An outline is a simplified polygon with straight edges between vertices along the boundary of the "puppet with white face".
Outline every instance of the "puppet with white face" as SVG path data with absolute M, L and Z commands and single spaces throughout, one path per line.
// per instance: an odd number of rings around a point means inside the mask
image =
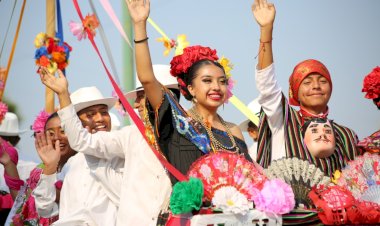
M 324 158 L 328 157 L 334 153 L 335 147 L 335 138 L 333 129 L 332 125 L 329 120 L 318 118 L 314 118 L 309 121 L 305 122 L 303 126 L 304 138 L 304 142 L 307 148 L 311 154 L 315 157 L 320 158 Z

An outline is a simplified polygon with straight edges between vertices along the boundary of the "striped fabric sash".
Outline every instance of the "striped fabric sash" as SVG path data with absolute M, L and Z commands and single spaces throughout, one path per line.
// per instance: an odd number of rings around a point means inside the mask
M 348 161 L 353 160 L 359 153 L 356 147 L 357 139 L 357 135 L 350 129 L 331 121 L 334 131 L 336 142 L 335 152 L 330 156 L 326 158 L 316 158 L 309 153 L 304 142 L 301 128 L 302 126 L 302 119 L 298 112 L 289 105 L 285 97 L 283 96 L 282 104 L 283 108 L 285 132 L 284 137 L 285 135 L 286 155 L 288 157 L 295 157 L 306 160 L 320 168 L 327 176 L 331 176 L 335 170 L 341 169 L 346 165 Z M 269 166 L 271 162 L 271 137 L 272 137 L 265 113 L 262 112 L 259 127 L 259 133 L 257 162 L 265 168 Z

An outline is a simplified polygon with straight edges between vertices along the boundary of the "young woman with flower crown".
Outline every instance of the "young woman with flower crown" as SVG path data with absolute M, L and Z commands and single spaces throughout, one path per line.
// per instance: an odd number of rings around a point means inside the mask
M 58 214 L 47 218 L 39 216 L 36 209 L 35 200 L 31 193 L 36 187 L 38 182 L 44 169 L 50 166 L 48 163 L 53 160 L 54 161 L 58 159 L 59 161 L 58 165 L 52 166 L 58 169 L 59 173 L 58 177 L 60 180 L 55 183 L 55 187 L 57 190 L 57 195 L 56 202 L 59 203 L 59 193 L 61 189 L 63 180 L 65 173 L 64 166 L 68 159 L 76 153 L 68 144 L 68 140 L 60 125 L 61 122 L 56 112 L 50 115 L 43 110 L 37 117 L 32 127 L 35 133 L 35 140 L 36 148 L 42 160 L 45 164 L 41 164 L 32 170 L 28 179 L 26 180 L 26 184 L 19 193 L 16 199 L 13 207 L 7 222 L 16 226 L 19 225 L 50 225 L 58 219 Z M 53 208 L 58 205 L 56 203 L 52 203 L 48 206 L 44 206 L 44 211 L 51 213 Z M 54 145 L 59 141 L 60 147 L 60 151 L 51 147 L 53 146 L 48 147 L 47 144 Z M 41 136 L 42 133 L 47 133 L 50 137 Z
M 148 110 L 150 119 L 155 128 L 155 133 L 164 156 L 178 169 L 185 174 L 194 161 L 205 154 L 222 150 L 242 154 L 251 161 L 240 129 L 235 125 L 225 121 L 217 112 L 218 108 L 224 104 L 227 98 L 227 91 L 228 81 L 225 70 L 221 64 L 217 62 L 218 58 L 215 50 L 201 46 L 193 46 L 185 48 L 182 54 L 174 57 L 171 62 L 171 74 L 177 78 L 182 95 L 193 103 L 193 107 L 186 112 L 179 104 L 176 98 L 158 82 L 153 72 L 148 43 L 146 24 L 150 8 L 150 0 L 127 1 L 130 14 L 132 18 L 134 27 L 136 65 L 138 78 L 142 84 L 146 93 Z

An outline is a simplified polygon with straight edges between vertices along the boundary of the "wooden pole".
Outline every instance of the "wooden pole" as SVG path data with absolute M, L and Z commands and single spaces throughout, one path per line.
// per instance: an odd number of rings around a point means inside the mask
M 49 37 L 55 37 L 55 33 L 56 33 L 55 29 L 56 21 L 56 4 L 55 0 L 46 0 L 46 32 Z M 46 87 L 45 92 L 45 108 L 46 112 L 51 113 L 55 112 L 54 111 L 54 101 L 55 103 L 54 96 L 54 92 L 50 89 Z

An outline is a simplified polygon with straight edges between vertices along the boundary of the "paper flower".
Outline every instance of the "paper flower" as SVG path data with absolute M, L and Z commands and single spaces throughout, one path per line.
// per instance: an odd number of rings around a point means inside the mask
M 87 36 L 86 32 L 85 31 L 82 23 L 79 23 L 72 21 L 71 20 L 69 24 L 70 30 L 73 34 L 73 35 L 77 37 L 78 41 L 82 41 L 81 40 L 86 38 Z
M 175 40 L 166 38 L 164 37 L 159 37 L 161 38 L 157 38 L 158 43 L 159 42 L 163 42 L 164 47 L 165 49 L 163 55 L 166 56 L 170 53 L 171 49 L 175 47 L 176 45 L 176 44 Z
M 225 103 L 228 103 L 229 97 L 230 99 L 233 95 L 232 90 L 235 84 L 235 81 L 231 78 L 229 79 L 228 80 L 227 91 L 227 95 L 225 101 Z
M 84 18 L 83 22 L 83 26 L 84 28 L 89 30 L 93 36 L 96 34 L 96 30 L 98 27 L 100 23 L 99 22 L 94 14 L 90 14 L 92 15 L 88 15 Z
M 223 186 L 215 191 L 214 195 L 212 199 L 212 204 L 216 206 L 215 207 L 220 209 L 225 213 L 241 214 L 245 214 L 249 211 L 250 205 L 249 201 L 247 200 L 246 196 L 239 192 L 235 187 L 231 186 Z
M 157 38 L 157 41 L 162 42 L 165 48 L 164 53 L 163 55 L 166 56 L 169 54 L 172 49 L 175 49 L 175 56 L 179 55 L 183 53 L 183 49 L 189 46 L 189 42 L 185 39 L 187 39 L 186 35 L 182 34 L 177 36 L 177 40 L 171 39 L 164 37 Z
M 375 99 L 380 97 L 380 67 L 378 66 L 377 66 L 365 77 L 363 81 L 363 85 L 362 92 L 366 92 L 365 98 L 370 99 Z
M 34 41 L 34 44 L 36 48 L 40 48 L 45 45 L 45 42 L 47 38 L 47 34 L 42 32 L 40 33 L 36 36 L 36 37 Z
M 87 15 L 82 22 L 83 23 L 71 21 L 69 24 L 70 28 L 70 30 L 76 38 L 80 41 L 87 38 L 87 29 L 94 37 L 96 34 L 96 30 L 98 27 L 100 23 L 99 22 L 94 14 L 90 15 Z
M 48 113 L 44 110 L 42 110 L 37 116 L 32 126 L 32 130 L 36 133 L 43 132 L 44 130 L 45 125 L 50 114 Z
M 233 69 L 233 65 L 231 64 L 229 59 L 224 57 L 223 55 L 220 60 L 218 62 L 223 66 L 226 76 L 226 77 L 228 80 L 231 76 L 231 70 Z
M 126 112 L 123 106 L 120 101 L 116 101 L 115 105 L 114 106 L 114 107 L 122 117 L 125 117 L 126 116 Z M 116 92 L 113 89 L 112 93 L 112 97 L 119 98 Z
M 254 197 L 254 201 L 256 209 L 266 212 L 277 214 L 284 214 L 289 212 L 294 209 L 295 203 L 294 194 L 290 186 L 280 179 L 274 179 L 265 182 L 263 189 Z
M 189 46 L 190 44 L 187 40 L 187 36 L 183 34 L 179 35 L 178 34 L 177 38 L 175 54 L 175 56 L 179 55 L 183 53 L 183 49 Z
M 335 184 L 339 183 L 338 182 L 338 180 L 341 176 L 341 172 L 338 170 L 336 170 L 333 174 L 333 178 L 332 176 L 331 181 Z
M 172 193 L 170 199 L 170 208 L 173 214 L 180 214 L 189 213 L 195 210 L 199 210 L 202 204 L 203 191 L 203 187 L 202 183 L 199 179 L 195 178 L 190 178 L 189 181 L 178 182 L 174 185 Z
M 36 65 L 40 66 L 47 67 L 49 73 L 54 74 L 57 69 L 64 70 L 68 65 L 68 61 L 72 48 L 67 43 L 55 38 L 49 37 L 44 33 L 39 33 L 36 37 L 34 43 L 36 49 L 34 58 L 36 59 Z
M 5 116 L 8 111 L 8 106 L 4 103 L 0 101 L 0 125 L 3 120 Z

